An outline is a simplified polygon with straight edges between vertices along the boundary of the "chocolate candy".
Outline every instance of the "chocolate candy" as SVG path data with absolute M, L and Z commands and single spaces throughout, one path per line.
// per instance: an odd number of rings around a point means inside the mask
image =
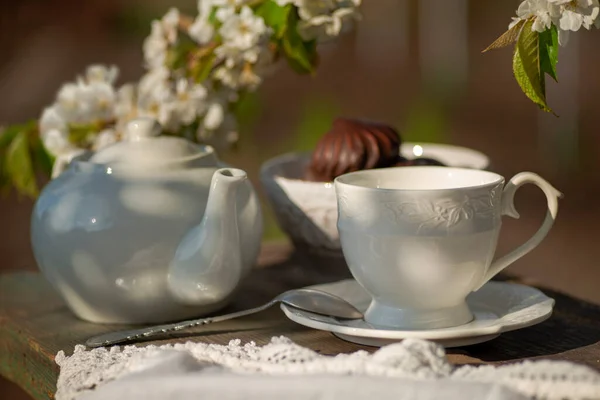
M 324 135 L 318 143 L 305 174 L 304 179 L 309 181 L 330 182 L 338 176 L 350 172 L 361 170 L 377 168 L 409 166 L 446 166 L 439 161 L 431 158 L 421 157 L 410 159 L 405 158 L 399 154 L 401 142 L 400 135 L 393 127 L 380 123 L 348 118 L 337 118 L 334 122 L 331 129 Z
M 305 178 L 314 181 L 331 181 L 336 177 L 345 173 L 367 169 L 380 168 L 393 166 L 398 160 L 401 141 L 400 136 L 396 130 L 390 126 L 380 123 L 344 118 L 336 118 L 330 131 L 326 133 L 318 143 L 310 162 Z

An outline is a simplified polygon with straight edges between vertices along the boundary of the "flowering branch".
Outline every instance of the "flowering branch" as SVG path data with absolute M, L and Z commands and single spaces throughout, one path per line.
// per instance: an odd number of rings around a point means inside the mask
M 577 31 L 582 27 L 589 30 L 593 27 L 600 28 L 600 7 L 599 0 L 524 0 L 520 5 L 517 11 L 517 15 L 510 24 L 508 30 L 489 46 L 484 52 L 515 44 L 513 59 L 513 71 L 515 78 L 525 95 L 543 110 L 555 114 L 547 104 L 545 88 L 545 75 L 549 76 L 558 82 L 556 66 L 558 62 L 558 56 L 559 46 L 566 46 L 570 31 Z
M 257 89 L 278 60 L 284 59 L 299 74 L 314 74 L 318 63 L 317 44 L 320 40 L 335 37 L 351 26 L 358 17 L 359 0 L 199 0 L 197 16 L 187 16 L 172 8 L 161 19 L 152 22 L 150 34 L 143 43 L 146 72 L 138 82 L 115 87 L 119 71 L 113 66 L 92 65 L 74 82 L 64 84 L 58 92 L 54 103 L 43 110 L 40 119 L 29 124 L 9 127 L 0 135 L 0 185 L 17 188 L 20 193 L 35 197 L 38 191 L 34 173 L 37 168 L 48 174 L 55 159 L 72 157 L 88 150 L 95 151 L 121 140 L 127 122 L 134 118 L 148 116 L 157 119 L 167 134 L 182 136 L 194 141 L 222 147 L 234 144 L 238 140 L 236 107 L 244 95 Z

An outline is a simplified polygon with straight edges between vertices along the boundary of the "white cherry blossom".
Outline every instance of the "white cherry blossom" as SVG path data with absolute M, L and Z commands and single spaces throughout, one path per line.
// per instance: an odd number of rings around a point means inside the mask
M 257 89 L 272 64 L 272 53 L 269 47 L 271 28 L 250 8 L 251 0 L 198 0 L 198 12 L 186 32 L 199 46 L 214 52 L 214 66 L 208 78 L 199 85 L 180 72 L 167 69 L 166 62 L 168 51 L 179 39 L 179 30 L 185 26 L 177 9 L 172 8 L 161 18 L 152 22 L 150 35 L 144 40 L 143 47 L 146 71 L 138 83 L 124 85 L 117 90 L 114 86 L 119 72 L 115 66 L 91 65 L 73 82 L 65 83 L 58 92 L 54 103 L 44 111 L 40 119 L 40 133 L 45 146 L 54 155 L 83 151 L 68 140 L 74 128 L 91 130 L 78 131 L 78 145 L 96 150 L 103 148 L 121 139 L 124 125 L 134 118 L 146 116 L 156 118 L 166 131 L 177 134 L 183 128 L 198 122 L 197 138 L 209 143 L 231 143 L 237 140 L 238 133 L 235 116 L 230 111 L 231 105 L 237 101 L 241 92 Z M 332 37 L 339 35 L 356 17 L 360 0 L 275 0 L 279 6 L 297 6 L 300 19 L 298 29 L 305 39 Z M 590 26 L 593 14 L 584 14 L 579 6 L 573 9 L 561 0 L 525 0 L 529 2 L 555 1 L 556 6 L 577 14 L 564 22 L 572 30 L 578 23 L 578 18 L 582 15 L 581 26 Z M 582 0 L 576 3 L 590 2 L 596 4 L 598 0 Z M 216 24 L 211 16 L 216 9 Z M 205 46 L 214 42 L 216 48 Z
M 203 126 L 208 130 L 214 130 L 218 129 L 221 125 L 224 119 L 225 111 L 223 105 L 217 102 L 215 102 L 209 106 L 203 121 Z
M 188 29 L 188 33 L 192 39 L 194 39 L 198 44 L 203 45 L 209 43 L 213 39 L 215 30 L 213 25 L 209 21 L 207 16 L 200 14 L 194 21 Z
M 164 130 L 168 132 L 176 132 L 181 126 L 181 124 L 177 110 L 177 104 L 174 102 L 158 102 L 156 110 L 154 116 L 161 125 Z
M 230 145 L 238 140 L 237 122 L 234 116 L 230 113 L 224 113 L 220 126 L 214 130 L 208 129 L 202 124 L 200 125 L 196 134 L 198 140 L 216 147 L 219 148 L 225 147 Z
M 246 3 L 247 3 L 247 0 L 209 0 L 211 1 L 213 6 L 221 7 L 226 8 L 233 8 L 241 6 Z
M 560 6 L 560 16 L 556 25 L 563 31 L 577 31 L 582 27 L 588 30 L 598 22 L 598 17 L 600 13 L 600 4 L 598 0 L 547 0 L 555 5 Z
M 133 84 L 126 84 L 117 90 L 116 97 L 114 112 L 118 122 L 122 121 L 126 121 L 134 118 L 137 114 L 137 91 L 136 93 L 137 87 Z
M 183 78 L 177 81 L 176 86 L 176 94 L 177 112 L 181 125 L 190 125 L 197 117 L 203 113 L 205 109 L 205 105 L 204 101 L 207 96 L 207 89 L 202 85 L 193 83 L 187 79 Z
M 48 107 L 43 112 L 39 122 L 40 136 L 46 150 L 55 156 L 65 154 L 74 149 L 74 146 L 68 141 L 68 129 L 67 122 L 63 119 L 58 110 L 54 107 Z
M 54 107 L 67 124 L 73 123 L 80 124 L 88 124 L 100 121 L 108 121 L 114 119 L 114 109 L 116 97 L 115 89 L 112 85 L 118 76 L 118 69 L 115 67 L 94 66 L 88 68 L 85 75 L 77 77 L 75 82 L 69 82 L 64 84 L 58 91 Z
M 142 116 L 150 116 L 155 117 L 165 130 L 175 133 L 183 127 L 189 125 L 205 112 L 208 92 L 205 86 L 193 82 L 183 77 L 171 82 L 169 70 L 163 67 L 151 71 L 140 80 L 137 92 L 136 114 Z M 129 89 L 123 98 L 123 104 L 120 109 L 120 113 L 130 113 L 132 101 Z
M 214 72 L 214 78 L 230 88 L 235 90 L 240 89 L 255 90 L 262 82 L 262 76 L 265 71 L 265 68 L 261 68 L 261 63 L 254 64 L 246 63 L 244 64 L 240 64 L 233 67 L 227 67 L 225 66 L 217 68 Z
M 216 68 L 213 74 L 214 75 L 214 79 L 220 82 L 226 86 L 234 90 L 239 89 L 238 75 L 234 69 L 234 68 L 226 66 L 222 66 L 217 68 Z
M 214 6 L 214 0 L 198 0 L 198 14 L 194 21 L 188 30 L 188 34 L 197 42 L 202 45 L 209 43 L 213 39 L 215 32 L 214 26 L 209 20 L 210 13 L 211 13 Z
M 97 82 L 107 83 L 113 86 L 117 79 L 119 74 L 119 70 L 116 66 L 112 66 L 108 67 L 103 65 L 90 65 L 86 70 L 85 78 L 87 82 L 92 83 L 99 83 Z
M 229 68 L 233 68 L 237 65 L 247 62 L 252 63 L 256 63 L 262 52 L 269 52 L 263 45 L 257 45 L 247 49 L 241 49 L 233 44 L 231 43 L 225 43 L 215 49 L 215 55 L 220 59 L 225 60 L 225 67 Z
M 250 90 L 255 90 L 262 82 L 261 76 L 257 74 L 255 69 L 251 65 L 247 64 L 243 68 L 239 75 L 239 81 L 242 86 L 247 88 Z
M 225 43 L 232 47 L 235 47 L 241 50 L 249 49 L 256 45 L 260 40 L 262 36 L 269 32 L 264 20 L 260 17 L 255 15 L 250 7 L 243 6 L 239 14 L 234 14 L 224 21 L 219 31 Z
M 89 110 L 92 120 L 101 120 L 105 121 L 114 118 L 114 109 L 116 98 L 115 88 L 104 82 L 99 82 L 91 85 L 87 86 L 86 90 L 89 97 Z
M 576 31 L 583 27 L 589 30 L 593 26 L 600 27 L 600 5 L 599 0 L 524 0 L 520 5 L 517 11 L 517 17 L 509 24 L 509 29 L 516 25 L 519 21 L 526 20 L 530 18 L 534 18 L 532 29 L 538 32 L 542 32 L 550 28 L 554 24 L 558 29 L 558 35 L 559 43 L 562 47 L 568 43 L 569 32 Z
M 150 71 L 142 77 L 137 87 L 135 115 L 139 117 L 152 117 L 157 119 L 162 124 L 171 120 L 168 101 L 171 96 L 168 80 L 169 74 L 167 68 L 158 68 Z
M 112 129 L 106 129 L 102 131 L 95 137 L 93 146 L 91 147 L 96 151 L 97 151 L 108 146 L 117 142 L 118 138 L 117 133 Z
M 337 8 L 337 0 L 304 0 L 296 2 L 296 4 L 298 7 L 298 13 L 301 19 L 308 21 L 316 17 L 324 16 L 329 14 Z
M 140 79 L 138 90 L 138 101 L 142 106 L 146 102 L 159 102 L 166 100 L 170 97 L 170 91 L 169 84 L 170 72 L 164 65 L 163 67 L 152 69 Z
M 208 17 L 214 5 L 214 0 L 198 0 L 197 6 L 199 15 L 202 16 Z
M 236 9 L 233 7 L 224 7 L 218 9 L 215 14 L 216 19 L 221 22 L 224 22 L 231 17 L 236 14 Z
M 67 123 L 58 111 L 56 107 L 48 107 L 44 109 L 44 110 L 40 119 L 39 126 L 40 132 L 43 134 L 52 130 L 56 130 L 62 132 L 66 134 L 67 130 Z
M 256 72 L 256 64 L 263 59 L 268 58 L 270 52 L 267 46 L 271 30 L 266 25 L 263 19 L 255 15 L 249 7 L 243 5 L 239 13 L 234 13 L 232 8 L 222 9 L 217 16 L 224 20 L 219 32 L 224 42 L 215 49 L 215 54 L 222 65 L 216 68 L 213 73 L 213 78 L 231 89 L 253 89 L 259 85 L 262 80 Z
M 179 11 L 173 7 L 159 20 L 153 21 L 151 25 L 151 34 L 144 40 L 143 48 L 145 61 L 149 68 L 156 68 L 164 65 L 168 48 L 170 45 L 174 44 L 178 36 L 178 27 L 180 18 Z
M 75 146 L 70 143 L 66 135 L 61 132 L 57 130 L 51 130 L 44 133 L 42 139 L 45 149 L 51 154 L 56 157 L 67 154 L 75 150 Z
M 160 25 L 157 21 L 154 21 L 151 26 L 151 33 L 145 40 L 143 46 L 144 58 L 148 67 L 153 68 L 159 67 L 165 63 L 168 44 L 164 37 L 162 29 Z
M 310 40 L 315 39 L 326 40 L 339 35 L 349 23 L 358 18 L 358 14 L 357 9 L 362 0 L 297 0 L 293 2 L 298 8 L 298 13 L 301 19 L 298 29 L 304 40 Z
M 324 40 L 338 36 L 342 33 L 343 29 L 350 26 L 350 23 L 359 16 L 355 8 L 339 8 L 330 14 L 317 16 L 305 21 L 300 21 L 298 25 L 299 32 L 305 40 L 317 39 Z
M 56 108 L 57 110 L 63 118 L 69 121 L 79 121 L 85 119 L 89 119 L 84 114 L 84 107 L 81 89 L 80 86 L 74 83 L 67 83 L 62 85 L 58 92 Z
M 167 39 L 170 43 L 174 42 L 177 38 L 177 30 L 180 18 L 179 10 L 175 8 L 171 8 L 163 17 L 160 21 L 165 33 Z
M 519 22 L 519 21 L 534 18 L 532 29 L 537 32 L 542 32 L 551 27 L 553 19 L 557 18 L 560 14 L 560 10 L 558 6 L 552 3 L 548 0 L 524 0 L 519 6 L 517 10 L 517 18 L 513 18 L 513 20 L 509 26 L 509 30 Z
M 217 68 L 214 72 L 214 79 L 220 82 L 229 88 L 236 90 L 241 89 L 243 85 L 241 81 L 240 76 L 242 68 L 238 66 L 228 67 L 224 66 Z

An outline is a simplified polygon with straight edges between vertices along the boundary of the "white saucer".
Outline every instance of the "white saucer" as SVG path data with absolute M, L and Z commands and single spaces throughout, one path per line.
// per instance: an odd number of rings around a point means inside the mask
M 488 156 L 476 150 L 469 148 L 445 144 L 431 143 L 425 143 L 403 142 L 400 148 L 400 152 L 403 157 L 410 159 L 421 156 L 435 159 L 449 166 L 456 167 L 460 167 L 478 169 L 484 170 L 488 168 L 490 163 Z
M 550 317 L 555 302 L 537 289 L 524 285 L 501 282 L 489 282 L 478 291 L 470 294 L 466 301 L 475 317 L 473 321 L 465 325 L 449 328 L 426 330 L 399 330 L 391 328 L 374 327 L 362 320 L 354 320 L 346 321 L 299 310 L 282 304 L 281 307 L 287 317 L 299 324 L 316 329 L 328 331 L 345 340 L 364 345 L 380 347 L 407 338 L 417 338 L 435 341 L 446 347 L 457 347 L 480 343 L 494 339 L 502 333 L 535 325 Z M 333 283 L 310 286 L 313 288 L 334 294 L 347 300 L 362 312 L 366 310 L 371 300 L 370 296 L 353 278 Z

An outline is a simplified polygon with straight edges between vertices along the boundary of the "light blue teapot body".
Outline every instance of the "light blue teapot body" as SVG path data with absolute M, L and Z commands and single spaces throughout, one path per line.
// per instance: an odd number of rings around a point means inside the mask
M 100 323 L 156 323 L 195 317 L 214 311 L 226 305 L 257 259 L 262 235 L 262 216 L 257 196 L 244 171 L 223 166 L 210 146 L 201 146 L 180 138 L 160 136 L 160 129 L 153 120 L 140 119 L 130 123 L 124 140 L 91 155 L 83 155 L 67 163 L 57 162 L 56 176 L 44 189 L 34 207 L 31 229 L 32 246 L 39 268 L 64 299 L 73 312 L 82 319 Z

